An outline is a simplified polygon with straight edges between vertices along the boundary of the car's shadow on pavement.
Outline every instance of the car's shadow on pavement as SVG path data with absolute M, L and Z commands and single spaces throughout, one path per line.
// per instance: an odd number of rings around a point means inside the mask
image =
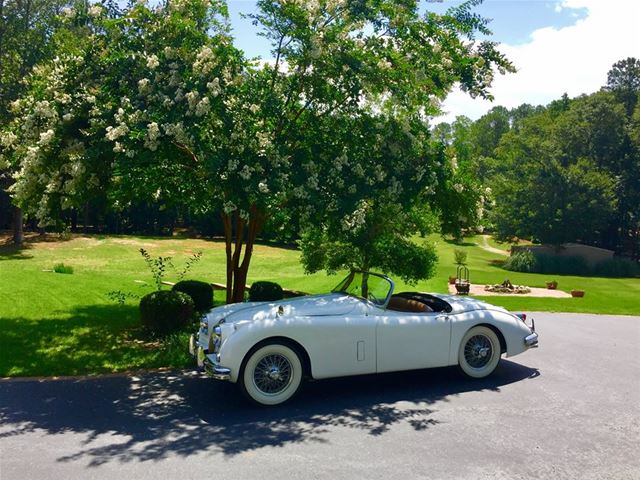
M 59 458 L 62 462 L 82 460 L 96 466 L 111 461 L 156 460 L 171 455 L 187 456 L 204 452 L 232 455 L 266 446 L 278 446 L 305 441 L 325 442 L 328 429 L 356 428 L 368 435 L 382 435 L 395 424 L 405 422 L 417 431 L 438 425 L 433 416 L 435 403 L 465 392 L 486 390 L 499 392 L 502 386 L 539 376 L 539 371 L 504 359 L 491 377 L 480 380 L 468 380 L 452 368 L 448 368 L 327 380 L 308 383 L 296 398 L 283 406 L 267 408 L 250 405 L 232 384 L 217 382 L 190 372 L 147 373 L 142 375 L 97 377 L 88 379 L 38 380 L 6 380 L 0 382 L 0 438 L 34 432 L 52 434 L 81 433 L 76 452 Z

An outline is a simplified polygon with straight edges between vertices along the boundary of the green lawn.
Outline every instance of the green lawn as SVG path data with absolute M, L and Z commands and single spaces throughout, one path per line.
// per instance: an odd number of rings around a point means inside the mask
M 192 251 L 203 250 L 202 260 L 191 270 L 189 278 L 225 283 L 224 245 L 220 242 L 195 239 L 90 236 L 70 239 L 28 242 L 26 248 L 19 250 L 6 246 L 0 248 L 0 376 L 82 374 L 167 366 L 178 367 L 187 365 L 190 360 L 184 351 L 187 333 L 176 334 L 160 346 L 144 336 L 138 326 L 137 301 L 131 300 L 121 307 L 107 298 L 108 291 L 121 290 L 142 295 L 152 290 L 151 277 L 138 250 L 142 246 L 153 255 L 172 255 L 179 266 Z M 588 312 L 595 313 L 640 314 L 640 279 L 614 279 L 555 276 L 561 290 L 584 289 L 587 295 L 581 299 L 550 299 L 515 297 L 486 297 L 488 301 L 514 310 Z M 446 292 L 448 276 L 454 274 L 453 248 L 467 251 L 472 283 L 496 283 L 508 278 L 514 283 L 543 287 L 550 276 L 508 272 L 491 263 L 506 257 L 479 249 L 480 238 L 467 239 L 463 245 L 450 244 L 435 235 L 427 240 L 436 242 L 440 260 L 436 277 L 409 288 L 401 283 L 397 287 L 425 291 Z M 327 291 L 338 283 L 339 277 L 320 274 L 305 276 L 298 261 L 299 253 L 293 249 L 257 245 L 248 281 L 263 280 L 277 281 L 284 287 L 314 293 Z M 61 262 L 74 268 L 74 274 L 61 274 L 48 271 Z

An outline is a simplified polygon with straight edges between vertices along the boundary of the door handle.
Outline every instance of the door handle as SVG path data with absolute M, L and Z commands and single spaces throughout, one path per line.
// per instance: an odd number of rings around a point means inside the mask
M 447 321 L 451 318 L 447 315 L 441 315 L 436 317 L 437 319 L 438 320 L 442 320 Z

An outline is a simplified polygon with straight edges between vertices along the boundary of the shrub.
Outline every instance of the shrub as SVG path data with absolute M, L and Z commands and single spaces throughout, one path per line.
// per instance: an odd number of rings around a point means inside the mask
M 172 288 L 172 290 L 188 294 L 193 300 L 196 312 L 204 312 L 210 310 L 213 306 L 213 287 L 208 283 L 195 280 L 184 280 L 175 284 Z
M 519 272 L 536 272 L 538 267 L 535 255 L 529 250 L 523 250 L 510 256 L 503 265 L 503 268 L 507 270 Z
M 140 302 L 140 316 L 143 326 L 154 333 L 162 335 L 169 333 L 187 325 L 194 317 L 194 303 L 192 299 L 188 294 L 177 291 L 156 291 L 144 296 Z
M 463 250 L 458 249 L 454 249 L 454 253 L 455 263 L 458 265 L 465 265 L 467 261 L 467 252 Z
M 265 281 L 259 281 L 254 283 L 253 283 L 249 291 L 249 297 L 250 301 L 271 301 L 280 300 L 284 298 L 282 287 L 277 283 Z
M 54 264 L 53 271 L 56 273 L 69 274 L 73 274 L 73 267 L 64 265 L 64 263 L 59 263 L 55 265 Z
M 623 258 L 615 257 L 610 259 L 602 261 L 595 266 L 593 270 L 594 275 L 606 277 L 634 277 L 640 275 L 640 265 L 636 262 Z

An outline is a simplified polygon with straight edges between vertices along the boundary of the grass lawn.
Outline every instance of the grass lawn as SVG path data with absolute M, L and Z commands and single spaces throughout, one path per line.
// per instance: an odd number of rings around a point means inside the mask
M 178 268 L 189 254 L 199 250 L 203 251 L 202 260 L 193 267 L 188 278 L 225 283 L 224 246 L 223 242 L 191 239 L 139 237 L 91 236 L 60 240 L 29 241 L 21 251 L 9 246 L 0 246 L 0 376 L 85 374 L 157 367 L 182 367 L 191 363 L 185 351 L 187 332 L 177 333 L 161 344 L 144 337 L 138 325 L 137 300 L 130 300 L 122 307 L 107 298 L 107 293 L 115 289 L 142 295 L 152 290 L 152 279 L 138 250 L 142 246 L 153 255 L 172 255 Z M 487 301 L 515 310 L 534 311 L 557 311 L 626 314 L 640 314 L 640 279 L 612 279 L 515 273 L 502 270 L 492 262 L 506 258 L 479 248 L 480 238 L 467 239 L 463 245 L 455 245 L 435 236 L 427 240 L 436 242 L 440 260 L 436 276 L 415 286 L 398 285 L 398 289 L 447 292 L 447 276 L 455 274 L 453 248 L 467 250 L 472 283 L 497 283 L 509 278 L 513 283 L 544 287 L 544 282 L 556 278 L 560 290 L 585 289 L 585 299 L 555 299 L 512 297 L 486 297 Z M 255 250 L 248 281 L 265 280 L 278 281 L 283 287 L 315 293 L 328 291 L 338 283 L 340 276 L 304 275 L 297 250 L 258 244 Z M 61 262 L 74 268 L 73 274 L 62 274 L 48 271 Z M 166 280 L 177 280 L 169 275 Z

